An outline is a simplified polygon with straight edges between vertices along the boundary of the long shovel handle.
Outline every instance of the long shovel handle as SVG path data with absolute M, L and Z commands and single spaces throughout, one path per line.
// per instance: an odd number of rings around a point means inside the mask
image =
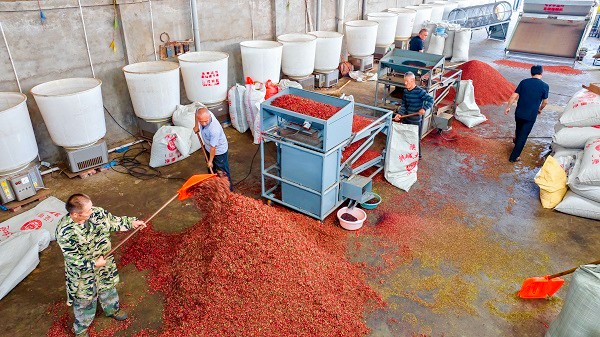
M 204 143 L 199 131 L 195 134 L 197 135 L 201 145 L 201 150 L 204 155 L 205 159 L 205 160 L 208 166 L 208 157 L 206 153 L 206 151 L 204 147 Z M 211 174 L 214 174 L 212 167 L 209 168 Z
M 405 115 L 400 115 L 400 119 L 411 117 L 415 116 L 420 115 L 418 112 L 417 113 L 413 113 Z
M 107 257 L 114 253 L 114 252 L 141 229 L 142 229 L 142 227 L 138 227 L 114 247 L 104 256 Z M 149 222 L 173 201 L 180 195 L 177 193 L 157 210 L 148 218 L 144 220 L 145 223 Z
M 547 277 L 550 279 L 573 273 L 578 267 L 577 267 L 570 269 L 556 274 L 550 275 Z M 600 264 L 600 260 L 597 260 L 587 264 Z

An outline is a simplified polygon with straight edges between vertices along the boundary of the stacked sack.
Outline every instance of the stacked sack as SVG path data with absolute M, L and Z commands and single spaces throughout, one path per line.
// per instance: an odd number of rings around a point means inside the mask
M 555 133 L 552 146 L 555 158 L 560 162 L 568 177 L 567 182 L 569 189 L 564 198 L 554 209 L 563 213 L 600 220 L 600 96 L 587 90 L 581 90 L 575 94 L 567 104 L 555 128 Z
M 445 22 L 424 22 L 423 28 L 427 29 L 429 34 L 427 38 L 424 42 L 425 52 L 431 54 L 442 55 L 446 59 L 451 59 L 451 62 L 465 62 L 469 60 L 469 50 L 472 31 L 468 28 L 462 28 L 457 24 L 453 24 Z

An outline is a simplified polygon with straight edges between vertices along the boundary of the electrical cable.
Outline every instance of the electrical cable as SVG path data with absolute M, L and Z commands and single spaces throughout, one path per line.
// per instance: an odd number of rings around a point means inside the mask
M 132 136 L 137 139 L 141 139 L 138 136 L 132 133 L 120 124 L 111 113 L 105 106 L 103 106 L 104 110 L 108 113 L 111 118 L 119 127 Z
M 137 159 L 139 156 L 145 153 L 149 153 L 149 149 L 144 145 L 147 143 L 138 143 L 124 151 L 120 157 L 116 159 L 116 166 L 111 165 L 111 169 L 116 172 L 129 175 L 141 180 L 149 180 L 155 178 L 186 181 L 186 179 L 179 177 L 165 177 L 160 170 L 153 168 L 148 165 L 144 164 Z M 128 154 L 133 150 L 138 150 L 138 152 L 133 154 Z M 134 147 L 141 144 L 141 148 Z M 120 166 L 125 170 L 117 169 Z
M 256 151 L 251 161 L 249 170 L 247 174 L 244 178 L 237 182 L 232 185 L 235 187 L 242 182 L 247 179 L 250 175 L 252 171 L 253 165 L 253 163 L 260 149 L 260 146 L 259 146 Z

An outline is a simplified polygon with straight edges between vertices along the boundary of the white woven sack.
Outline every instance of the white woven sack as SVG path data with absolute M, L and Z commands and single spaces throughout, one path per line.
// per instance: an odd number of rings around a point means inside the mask
M 243 133 L 247 131 L 249 126 L 246 117 L 244 106 L 244 95 L 246 90 L 245 86 L 236 84 L 230 88 L 228 92 L 229 112 L 230 118 L 232 125 L 238 132 Z
M 557 123 L 555 126 L 555 133 L 552 138 L 554 143 L 566 148 L 578 148 L 583 149 L 587 140 L 591 138 L 600 138 L 600 126 L 576 127 L 570 127 Z
M 453 27 L 449 27 L 446 31 L 447 37 L 445 41 L 443 53 L 444 59 L 448 59 L 452 57 L 454 42 L 455 35 L 456 29 Z
M 424 50 L 428 50 L 428 48 L 430 44 L 431 39 L 437 27 L 437 23 L 428 21 L 426 21 L 425 23 L 424 21 L 422 28 L 423 28 L 427 29 L 428 33 L 428 34 L 427 38 L 423 41 L 424 45 Z
M 567 104 L 560 118 L 560 123 L 566 126 L 591 126 L 600 125 L 600 96 L 594 93 L 584 89 L 582 89 L 575 94 Z
M 431 37 L 429 45 L 427 49 L 427 53 L 432 54 L 438 55 L 442 55 L 444 50 L 445 41 L 446 39 L 445 35 L 441 35 L 433 34 L 433 36 Z
M 174 126 L 180 126 L 193 129 L 195 125 L 195 113 L 198 108 L 203 108 L 207 107 L 203 104 L 198 102 L 194 102 L 187 105 L 177 105 L 177 107 L 173 114 L 172 119 Z
M 184 159 L 189 156 L 192 144 L 192 140 L 193 130 L 191 129 L 179 126 L 163 126 L 157 131 L 153 137 L 150 160 L 149 166 L 154 167 L 159 167 L 171 164 Z
M 552 154 L 554 157 L 561 156 L 572 155 L 576 155 L 580 152 L 582 152 L 582 148 L 566 148 L 557 144 L 553 142 L 551 144 Z
M 419 156 L 419 151 L 418 146 L 419 142 L 418 135 L 418 126 L 409 124 L 393 123 L 391 138 L 389 143 L 390 147 L 385 163 L 385 171 L 384 176 L 391 184 L 403 190 L 408 191 L 417 180 L 417 176 Z
M 582 265 L 574 273 L 569 284 L 569 287 L 561 311 L 555 321 L 553 321 L 544 337 L 596 337 L 600 336 L 600 320 L 598 316 L 600 312 L 600 265 Z
M 465 62 L 469 60 L 469 51 L 471 35 L 471 29 L 461 29 L 456 31 L 454 37 L 452 57 L 451 62 Z
M 586 218 L 600 220 L 600 203 L 591 200 L 583 197 L 576 194 L 572 191 L 568 191 L 561 203 L 554 208 L 555 210 L 563 213 Z
M 486 121 L 487 117 L 480 113 L 480 109 L 475 101 L 474 88 L 471 80 L 460 80 L 459 89 L 457 96 L 457 103 L 458 103 L 455 114 L 456 119 L 468 127 L 471 128 Z
M 586 143 L 583 152 L 580 169 L 577 175 L 577 179 L 579 183 L 590 185 L 600 185 L 600 138 L 595 139 L 589 139 Z
M 247 122 L 250 127 L 253 137 L 257 131 L 256 129 L 255 118 L 260 118 L 260 103 L 265 100 L 266 90 L 265 86 L 261 83 L 257 82 L 258 83 L 250 84 L 246 85 L 246 89 L 244 97 L 244 106 L 246 117 Z M 260 132 L 260 129 L 257 130 Z
M 582 184 L 578 181 L 577 177 L 580 171 L 583 154 L 583 150 L 577 155 L 575 157 L 574 163 L 568 174 L 568 179 L 567 183 L 570 189 L 576 194 L 580 196 L 591 200 L 596 202 L 600 202 L 600 186 L 592 185 L 588 185 Z

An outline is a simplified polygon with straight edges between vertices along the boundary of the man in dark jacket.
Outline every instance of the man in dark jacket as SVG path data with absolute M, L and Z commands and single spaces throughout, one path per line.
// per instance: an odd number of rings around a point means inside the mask
M 418 35 L 413 37 L 409 42 L 409 50 L 414 51 L 420 52 L 424 52 L 424 42 L 427 38 L 429 33 L 427 29 L 423 28 L 424 29 L 421 29 Z
M 535 123 L 538 114 L 540 114 L 546 105 L 549 92 L 549 88 L 548 84 L 541 80 L 543 69 L 541 65 L 535 65 L 531 67 L 531 78 L 527 79 L 521 81 L 507 103 L 505 114 L 509 114 L 512 103 L 518 99 L 515 113 L 516 131 L 513 139 L 514 147 L 509 159 L 510 162 L 520 161 L 520 155 L 523 149 L 527 139 Z
M 434 102 L 433 97 L 428 94 L 424 89 L 416 86 L 415 76 L 411 71 L 404 74 L 404 83 L 405 87 L 402 98 L 402 105 L 399 113 L 394 116 L 393 120 L 397 122 L 402 121 L 403 123 L 417 125 L 419 126 L 419 158 L 422 157 L 421 147 L 422 125 L 423 115 L 425 115 L 426 111 L 432 108 Z M 407 117 L 402 117 L 413 113 L 418 113 L 418 115 Z

